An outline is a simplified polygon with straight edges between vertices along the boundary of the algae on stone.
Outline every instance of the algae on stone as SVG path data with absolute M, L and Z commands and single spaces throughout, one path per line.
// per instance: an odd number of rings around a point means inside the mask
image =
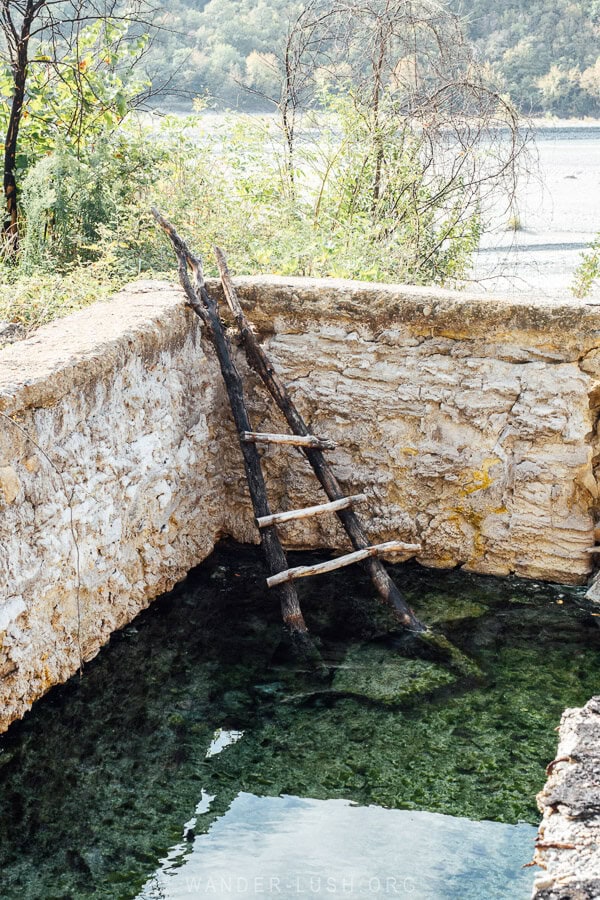
M 420 616 L 429 625 L 477 618 L 483 615 L 488 611 L 488 607 L 482 603 L 476 601 L 468 596 L 450 596 L 437 592 L 426 592 L 419 599 Z
M 427 660 L 406 658 L 392 652 L 387 647 L 369 644 L 351 647 L 348 652 L 342 665 L 337 668 L 331 686 L 333 693 L 344 694 L 388 705 L 399 704 L 416 697 L 427 694 L 456 681 L 456 676 L 444 666 Z

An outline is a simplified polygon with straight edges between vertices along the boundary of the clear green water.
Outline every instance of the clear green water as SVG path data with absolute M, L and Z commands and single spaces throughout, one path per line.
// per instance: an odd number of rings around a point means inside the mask
M 320 681 L 292 660 L 281 640 L 279 613 L 262 589 L 262 575 L 255 550 L 223 547 L 172 594 L 163 598 L 120 633 L 79 678 L 53 691 L 0 740 L 0 898 L 100 898 L 240 896 L 331 896 L 403 896 L 431 898 L 527 898 L 534 870 L 519 867 L 531 857 L 535 798 L 556 748 L 556 727 L 564 707 L 581 704 L 600 689 L 600 633 L 593 619 L 576 607 L 577 590 L 404 567 L 396 575 L 422 619 L 434 623 L 480 666 L 481 676 L 465 677 L 424 648 L 407 646 L 392 633 L 391 624 L 359 570 L 299 583 L 310 630 L 318 636 L 332 676 Z M 245 878 L 257 858 L 262 864 L 252 878 L 280 878 L 279 889 L 268 892 L 269 881 L 251 881 L 245 894 L 238 883 L 208 884 L 207 872 Z M 233 744 L 206 756 L 217 729 L 244 733 Z M 294 875 L 322 877 L 318 883 L 281 881 Z M 343 875 L 356 878 L 352 893 L 343 890 Z

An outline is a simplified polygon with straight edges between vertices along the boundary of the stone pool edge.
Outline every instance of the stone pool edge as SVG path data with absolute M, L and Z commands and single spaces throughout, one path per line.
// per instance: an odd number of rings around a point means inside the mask
M 544 788 L 538 795 L 538 805 L 543 816 L 538 833 L 534 860 L 543 870 L 535 879 L 532 900 L 592 900 L 600 896 L 600 696 L 594 696 L 584 707 L 565 710 L 561 720 L 556 758 L 548 766 L 548 779 Z
M 600 404 L 600 308 L 585 303 L 551 304 L 541 300 L 511 301 L 440 290 L 328 280 L 262 277 L 238 279 L 240 295 L 276 366 L 281 369 L 311 427 L 338 441 L 332 462 L 348 492 L 368 489 L 371 537 L 422 542 L 422 564 L 582 584 L 589 575 L 598 491 L 593 462 L 598 450 L 597 421 Z M 0 732 L 51 686 L 64 680 L 155 597 L 171 587 L 210 553 L 216 541 L 225 534 L 244 542 L 257 541 L 237 448 L 215 360 L 177 286 L 141 281 L 112 298 L 47 325 L 27 339 L 0 351 L 0 578 Z M 263 456 L 274 509 L 319 502 L 313 481 L 286 454 L 268 448 Z M 286 543 L 293 549 L 346 546 L 335 520 L 300 521 L 286 531 Z M 280 429 L 248 371 L 249 408 L 261 431 Z

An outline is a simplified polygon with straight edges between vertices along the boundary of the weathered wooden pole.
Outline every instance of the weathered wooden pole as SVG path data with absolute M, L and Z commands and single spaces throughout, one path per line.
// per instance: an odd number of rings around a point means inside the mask
M 214 248 L 226 300 L 241 334 L 249 364 L 259 375 L 285 417 L 294 434 L 306 436 L 310 431 L 282 381 L 274 370 L 270 361 L 258 341 L 243 311 L 231 279 L 224 254 L 219 248 Z M 362 563 L 383 601 L 393 609 L 396 619 L 408 630 L 419 633 L 429 630 L 416 616 L 404 599 L 382 563 L 377 557 L 368 557 Z M 331 502 L 344 499 L 344 494 L 322 451 L 305 445 L 302 449 Z M 356 551 L 364 550 L 371 545 L 359 519 L 352 507 L 335 510 Z
M 156 209 L 152 207 L 152 212 L 157 222 L 170 238 L 179 262 L 179 276 L 189 304 L 205 325 L 207 334 L 216 351 L 229 399 L 234 421 L 238 434 L 255 517 L 259 519 L 273 515 L 270 508 L 256 444 L 241 437 L 246 433 L 253 433 L 245 405 L 242 380 L 234 364 L 230 346 L 219 317 L 216 302 L 209 296 L 204 283 L 201 260 L 193 254 L 174 228 Z M 294 641 L 304 653 L 314 657 L 315 653 L 301 610 L 295 586 L 290 582 L 285 582 L 275 588 L 280 600 L 283 619 Z M 260 529 L 260 538 L 270 577 L 288 569 L 288 562 L 275 525 Z M 193 272 L 194 283 L 189 279 L 188 268 Z

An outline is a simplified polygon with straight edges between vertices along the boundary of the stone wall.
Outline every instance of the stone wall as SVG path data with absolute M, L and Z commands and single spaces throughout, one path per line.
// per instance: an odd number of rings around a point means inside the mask
M 422 563 L 436 566 L 464 565 L 469 570 L 570 582 L 583 581 L 589 573 L 597 485 L 593 467 L 597 404 L 600 310 L 583 304 L 560 307 L 536 303 L 510 303 L 437 291 L 385 288 L 381 286 L 299 281 L 292 287 L 276 279 L 245 284 L 243 292 L 251 317 L 265 337 L 267 350 L 279 364 L 314 430 L 339 442 L 334 458 L 340 478 L 353 490 L 366 487 L 371 497 L 373 533 L 381 540 L 397 536 L 423 543 Z M 298 493 L 287 469 L 289 453 L 272 451 L 272 482 L 280 487 L 281 503 L 312 501 L 309 483 Z M 290 542 L 301 547 L 313 543 L 312 523 L 288 531 Z M 259 399 L 255 402 L 260 428 L 269 426 Z M 329 529 L 320 536 L 323 543 L 332 543 L 334 532 Z
M 0 352 L 0 633 L 0 731 L 52 685 L 67 679 L 78 668 L 79 658 L 91 659 L 113 631 L 131 620 L 154 597 L 168 589 L 211 551 L 221 525 L 223 502 L 220 459 L 221 397 L 216 365 L 204 352 L 197 323 L 183 308 L 179 293 L 167 287 L 160 291 L 144 285 L 121 294 L 114 302 L 95 306 L 42 329 L 29 339 Z
M 241 279 L 240 296 L 314 432 L 339 442 L 331 457 L 342 483 L 353 493 L 365 489 L 370 499 L 367 520 L 373 540 L 397 538 L 421 541 L 423 564 L 579 583 L 590 574 L 598 492 L 594 467 L 599 452 L 596 426 L 600 397 L 600 309 L 584 304 L 517 303 L 435 291 L 329 281 Z M 256 539 L 241 463 L 216 363 L 179 291 L 171 286 L 141 282 L 113 299 L 42 328 L 32 337 L 0 352 L 0 731 L 52 685 L 66 679 L 118 629 L 204 558 L 224 533 L 246 542 Z M 271 446 L 263 452 L 274 509 L 293 508 L 322 500 L 299 452 Z M 285 526 L 289 547 L 345 547 L 345 537 L 334 520 L 319 518 Z M 250 376 L 248 399 L 256 430 L 279 430 L 284 426 L 268 409 L 262 388 Z
M 536 843 L 535 862 L 544 870 L 536 876 L 533 894 L 534 900 L 594 900 L 600 896 L 600 856 L 598 849 L 600 842 L 600 697 L 593 697 L 582 709 L 568 709 L 564 712 L 560 727 L 560 740 L 555 760 L 548 767 L 548 780 L 544 789 L 538 796 L 538 804 L 543 816 Z

